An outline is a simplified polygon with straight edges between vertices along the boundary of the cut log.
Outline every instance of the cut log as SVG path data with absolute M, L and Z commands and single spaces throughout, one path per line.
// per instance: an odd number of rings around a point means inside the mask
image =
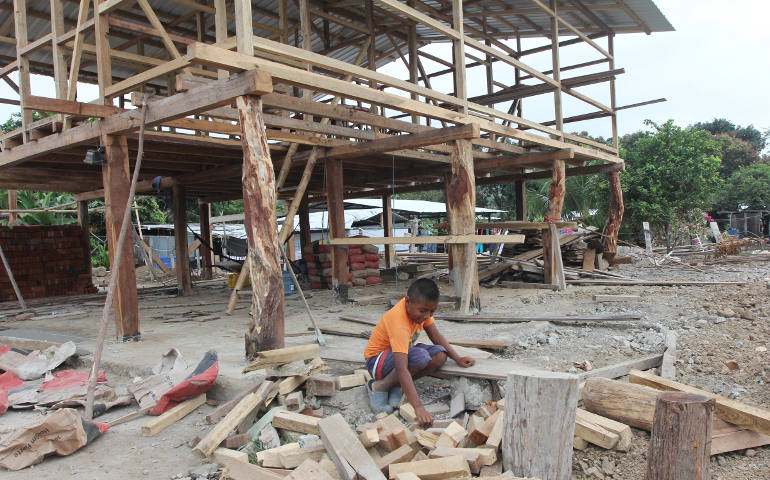
M 659 392 L 652 388 L 604 378 L 589 378 L 581 390 L 581 399 L 586 410 L 617 421 L 621 423 L 645 430 L 650 432 L 652 425 L 656 399 Z
M 391 464 L 409 462 L 414 456 L 416 452 L 410 445 L 402 445 L 397 449 L 380 458 L 376 462 L 377 465 L 384 474 L 388 474 L 388 469 Z
M 390 465 L 389 472 L 389 479 L 394 480 L 398 474 L 405 472 L 412 472 L 422 480 L 438 480 L 454 478 L 462 478 L 469 477 L 471 473 L 467 462 L 464 457 L 458 455 L 449 457 L 432 459 L 414 462 L 395 464 Z
M 709 466 L 710 466 L 711 418 L 715 403 L 715 399 L 702 395 L 680 392 L 664 392 L 659 395 L 656 403 L 654 420 L 647 457 L 647 479 L 652 480 L 684 479 L 705 480 L 710 479 Z
M 318 426 L 321 419 L 315 417 L 287 411 L 279 411 L 275 413 L 272 421 L 273 427 L 301 433 L 319 435 L 319 430 Z
M 504 470 L 512 470 L 514 475 L 561 480 L 569 480 L 571 476 L 572 447 L 575 424 L 575 410 L 578 398 L 578 377 L 571 375 L 555 372 L 551 373 L 524 374 L 511 373 L 508 377 L 505 407 L 504 413 L 505 417 L 502 452 Z
M 383 480 L 384 476 L 362 445 L 340 413 L 320 420 L 318 424 L 320 436 L 328 453 L 344 480 L 354 480 L 358 477 L 364 480 Z
M 318 344 L 311 344 L 309 345 L 304 345 L 271 350 L 259 351 L 255 353 L 254 360 L 243 369 L 242 373 L 247 373 L 251 371 L 269 368 L 278 366 L 300 360 L 312 359 L 319 356 L 319 348 Z
M 633 370 L 629 375 L 629 382 L 646 385 L 663 390 L 686 392 L 713 398 L 716 402 L 714 412 L 716 416 L 726 421 L 766 435 L 770 434 L 770 411 L 752 406 L 687 385 L 644 372 Z
M 246 396 L 220 422 L 194 447 L 193 452 L 204 457 L 209 457 L 224 439 L 239 425 L 241 421 L 253 411 L 261 406 L 266 396 L 272 387 L 273 382 L 269 381 L 265 381 L 260 386 L 257 391 Z
M 575 435 L 580 437 L 604 448 L 613 448 L 620 451 L 628 452 L 631 446 L 633 435 L 629 426 L 608 418 L 578 408 L 576 411 L 576 426 Z M 595 427 L 597 432 L 605 431 L 617 436 L 617 441 L 615 441 L 613 446 L 604 446 L 581 434 L 581 432 L 587 429 L 593 430 Z

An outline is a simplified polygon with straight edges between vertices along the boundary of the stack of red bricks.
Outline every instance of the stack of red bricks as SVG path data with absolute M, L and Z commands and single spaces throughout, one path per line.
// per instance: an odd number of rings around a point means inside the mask
M 378 247 L 372 245 L 350 245 L 345 247 L 348 252 L 348 271 L 347 286 L 364 286 L 382 283 L 379 270 L 380 258 Z M 308 274 L 312 289 L 321 289 L 330 288 L 332 284 L 332 247 L 328 245 L 322 245 L 317 241 L 304 249 L 303 256 L 308 266 Z
M 90 258 L 86 258 L 80 226 L 75 225 L 63 226 L 32 226 L 0 227 L 0 242 L 17 284 L 24 298 L 36 298 L 49 296 L 72 295 L 94 293 L 98 290 L 92 285 L 90 265 Z M 5 268 L 0 268 L 0 301 L 15 300 L 15 295 Z

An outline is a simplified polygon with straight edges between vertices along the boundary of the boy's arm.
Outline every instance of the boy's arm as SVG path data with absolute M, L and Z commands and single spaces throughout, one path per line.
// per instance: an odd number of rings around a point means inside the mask
M 429 427 L 433 422 L 433 418 L 425 409 L 417 393 L 412 376 L 408 369 L 408 355 L 403 353 L 398 353 L 394 352 L 394 360 L 396 373 L 402 389 L 406 396 L 408 401 L 414 409 L 419 423 L 422 427 Z
M 475 365 L 475 360 L 470 357 L 460 357 L 442 335 L 434 323 L 423 328 L 433 344 L 442 346 L 446 349 L 447 355 L 459 365 L 466 368 Z

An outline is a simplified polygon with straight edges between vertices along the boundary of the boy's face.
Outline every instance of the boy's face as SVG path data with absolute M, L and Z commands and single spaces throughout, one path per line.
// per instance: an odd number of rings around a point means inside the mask
M 415 323 L 422 323 L 430 318 L 437 308 L 437 302 L 432 302 L 420 299 L 412 300 L 408 295 L 405 299 L 405 306 L 408 317 Z

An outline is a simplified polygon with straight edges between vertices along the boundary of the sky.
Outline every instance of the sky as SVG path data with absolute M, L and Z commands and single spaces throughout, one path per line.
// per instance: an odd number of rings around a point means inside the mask
M 616 68 L 625 68 L 625 74 L 619 76 L 616 83 L 618 106 L 666 97 L 666 102 L 618 112 L 619 131 L 621 135 L 644 129 L 644 120 L 648 118 L 660 124 L 672 118 L 677 125 L 685 126 L 715 118 L 725 118 L 742 127 L 752 124 L 761 131 L 770 130 L 770 95 L 767 90 L 770 77 L 768 50 L 770 46 L 770 3 L 765 0 L 653 0 L 677 31 L 661 33 L 617 35 L 615 42 Z M 554 119 L 552 95 L 526 98 L 523 104 L 525 118 L 537 121 L 548 121 Z M 560 48 L 561 65 L 567 65 L 597 59 L 601 55 L 589 46 L 581 45 Z M 611 136 L 610 119 L 605 119 L 567 124 L 564 129 L 570 132 L 586 131 L 595 136 Z M 468 96 L 486 93 L 483 67 L 468 70 Z M 591 112 L 596 108 L 565 95 L 564 102 L 564 117 Z M 577 89 L 609 106 L 609 91 L 606 83 Z M 35 76 L 31 92 L 36 95 L 54 96 L 51 80 Z M 525 57 L 525 62 L 542 71 L 551 69 L 551 56 L 547 53 Z M 513 69 L 503 65 L 495 65 L 495 79 L 504 83 L 513 84 Z M 380 71 L 404 78 L 407 70 L 399 60 L 383 67 Z M 451 55 L 449 44 L 427 45 L 425 50 L 449 59 Z M 95 87 L 80 84 L 78 98 L 86 102 L 96 96 Z M 19 107 L 0 104 L 0 122 L 4 120 Z M 443 81 L 434 78 L 434 87 L 451 91 L 451 81 L 447 75 Z M 0 81 L 0 97 L 18 98 L 4 83 Z M 525 40 L 523 48 L 540 45 L 548 40 Z M 423 59 L 427 71 L 439 70 L 439 65 Z M 563 78 L 580 74 L 591 73 L 597 69 L 563 73 Z

